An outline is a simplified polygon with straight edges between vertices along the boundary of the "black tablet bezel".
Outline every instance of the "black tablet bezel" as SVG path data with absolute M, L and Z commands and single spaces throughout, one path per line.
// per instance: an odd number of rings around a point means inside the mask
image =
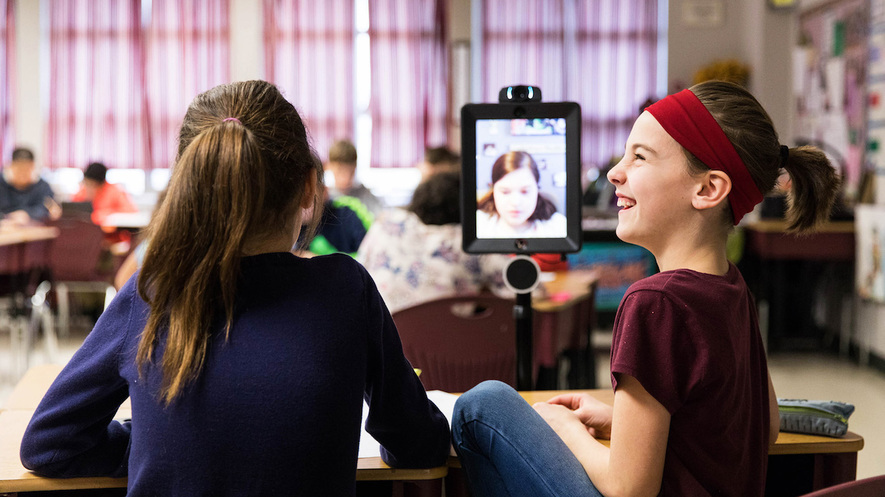
M 461 108 L 462 178 L 461 209 L 462 216 L 463 250 L 468 253 L 512 253 L 521 254 L 544 253 L 567 253 L 580 251 L 582 241 L 581 218 L 581 150 L 581 110 L 579 104 L 572 102 L 524 102 L 526 103 L 468 104 Z M 567 223 L 567 236 L 562 238 L 477 238 L 476 233 L 476 214 L 477 208 L 476 187 L 477 183 L 476 170 L 476 124 L 478 120 L 501 119 L 530 119 L 535 118 L 564 118 L 566 122 L 566 196 L 565 203 Z

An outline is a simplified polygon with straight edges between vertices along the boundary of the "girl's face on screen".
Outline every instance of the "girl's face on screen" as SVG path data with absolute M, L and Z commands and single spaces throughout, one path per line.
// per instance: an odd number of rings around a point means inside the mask
M 499 216 L 512 227 L 521 227 L 527 223 L 529 218 L 534 212 L 538 197 L 538 185 L 532 172 L 526 168 L 521 168 L 507 174 L 500 179 L 494 184 L 493 191 L 495 205 Z

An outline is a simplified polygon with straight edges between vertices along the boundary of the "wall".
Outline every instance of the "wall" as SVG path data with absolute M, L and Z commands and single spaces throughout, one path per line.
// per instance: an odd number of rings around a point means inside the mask
M 48 67 L 48 61 L 42 60 L 40 46 L 40 18 L 41 2 L 36 1 L 18 0 L 16 4 L 15 54 L 17 67 L 14 91 L 14 123 L 16 144 L 32 148 L 37 155 L 38 165 L 40 158 L 39 151 L 43 146 L 41 84 L 40 79 L 42 63 Z
M 700 67 L 717 59 L 733 58 L 751 65 L 751 90 L 770 114 L 783 142 L 788 143 L 792 135 L 791 124 L 791 55 L 795 20 L 799 10 L 775 10 L 768 7 L 765 0 L 721 0 L 724 12 L 722 25 L 716 26 L 691 26 L 684 21 L 683 10 L 687 3 L 699 3 L 680 0 L 670 0 L 668 34 L 668 78 L 670 91 L 692 85 L 693 73 Z

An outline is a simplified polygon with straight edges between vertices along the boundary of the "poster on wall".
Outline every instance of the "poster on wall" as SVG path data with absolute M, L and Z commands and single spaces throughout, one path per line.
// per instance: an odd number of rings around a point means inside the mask
M 885 251 L 885 206 L 873 205 L 857 205 L 855 212 L 855 224 L 857 248 L 856 271 L 856 285 L 858 295 L 863 298 L 880 303 L 885 303 L 885 266 L 883 266 L 883 251 Z
M 799 18 L 800 38 L 793 55 L 796 116 L 793 141 L 796 145 L 809 144 L 817 146 L 824 150 L 842 174 L 844 192 L 847 198 L 853 200 L 857 193 L 863 167 L 867 138 L 866 91 L 868 64 L 868 44 L 870 24 L 868 0 L 838 0 L 802 13 Z

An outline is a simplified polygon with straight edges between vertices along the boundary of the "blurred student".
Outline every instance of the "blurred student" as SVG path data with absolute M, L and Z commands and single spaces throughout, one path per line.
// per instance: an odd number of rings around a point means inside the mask
M 302 225 L 315 226 L 318 216 L 305 217 L 307 207 L 318 215 L 323 171 L 316 166 L 301 117 L 273 85 L 260 80 L 221 85 L 197 96 L 184 116 L 177 155 L 167 195 L 147 229 L 150 242 L 142 269 L 122 289 L 41 401 L 24 435 L 21 448 L 23 465 L 46 477 L 128 476 L 128 495 L 354 495 L 363 399 L 369 406 L 366 430 L 382 444 L 381 457 L 393 467 L 432 467 L 444 464 L 450 447 L 447 420 L 430 401 L 403 353 L 394 324 L 368 273 L 350 257 L 334 255 L 303 259 L 290 252 Z M 132 421 L 115 421 L 113 415 L 128 396 L 132 402 Z
M 459 155 L 451 151 L 448 147 L 441 146 L 426 149 L 424 157 L 417 167 L 421 174 L 421 182 L 425 181 L 434 174 L 445 172 L 461 172 L 461 160 Z
M 315 255 L 325 255 L 333 253 L 341 253 L 355 256 L 360 245 L 374 221 L 374 215 L 358 198 L 342 195 L 331 199 L 326 192 L 322 215 L 315 235 L 308 248 L 309 252 Z
M 71 199 L 75 202 L 82 202 L 87 201 L 92 202 L 93 210 L 91 216 L 93 223 L 101 226 L 110 214 L 119 213 L 134 213 L 138 211 L 129 194 L 119 187 L 106 181 L 107 168 L 103 163 L 93 162 L 88 165 L 83 174 L 83 178 L 80 189 Z
M 329 185 L 329 194 L 333 200 L 339 196 L 347 196 L 356 198 L 374 214 L 378 214 L 384 207 L 383 203 L 366 187 L 356 181 L 355 174 L 357 163 L 357 152 L 353 143 L 348 140 L 338 140 L 329 148 L 329 159 L 325 169 L 331 172 L 334 179 L 334 185 Z
M 322 214 L 312 240 L 306 246 L 306 250 L 295 254 L 305 256 L 326 255 L 334 253 L 343 253 L 354 257 L 362 241 L 374 220 L 374 214 L 356 197 L 341 195 L 331 198 L 328 186 L 323 188 Z M 322 170 L 323 166 L 321 160 L 315 156 L 316 167 Z M 309 234 L 305 228 L 301 236 Z
M 790 148 L 781 144 L 768 114 L 751 94 L 738 85 L 711 80 L 665 98 L 651 106 L 634 122 L 622 160 L 607 173 L 615 187 L 619 206 L 617 234 L 621 240 L 647 248 L 655 257 L 661 272 L 632 284 L 620 303 L 614 326 L 611 357 L 613 407 L 582 393 L 568 393 L 530 407 L 513 389 L 502 383 L 484 382 L 458 399 L 452 421 L 453 438 L 475 496 L 556 495 L 763 496 L 769 449 L 779 434 L 779 414 L 753 298 L 737 267 L 726 259 L 726 242 L 729 232 L 774 186 L 781 168 L 792 175 L 794 198 L 788 216 L 790 231 L 807 231 L 826 221 L 840 182 L 824 153 L 813 147 Z M 610 439 L 608 447 L 596 439 Z
M 512 151 L 501 155 L 493 164 L 491 176 L 491 190 L 478 200 L 476 218 L 477 236 L 481 238 L 525 238 L 529 237 L 564 238 L 567 234 L 566 217 L 557 211 L 556 206 L 539 191 L 540 174 L 538 167 L 531 155 L 520 151 Z
M 118 268 L 114 277 L 114 287 L 119 291 L 122 287 L 135 273 L 143 264 L 145 254 L 150 241 L 146 239 L 142 239 L 130 252 Z M 152 218 L 164 200 L 166 195 L 166 188 L 158 193 L 156 202 L 152 214 Z
M 11 160 L 3 169 L 0 179 L 0 214 L 7 223 L 17 225 L 24 225 L 34 221 L 39 222 L 56 219 L 61 215 L 61 209 L 55 201 L 53 192 L 49 184 L 38 175 L 35 166 L 34 153 L 29 149 L 20 147 L 13 150 Z
M 443 172 L 431 176 L 428 180 L 419 184 L 407 209 L 389 209 L 379 216 L 360 246 L 357 258 L 371 274 L 391 312 L 427 301 L 448 296 L 477 293 L 487 288 L 504 297 L 514 297 L 503 284 L 503 270 L 510 258 L 501 254 L 465 254 L 462 249 L 462 228 L 460 222 L 460 172 Z

